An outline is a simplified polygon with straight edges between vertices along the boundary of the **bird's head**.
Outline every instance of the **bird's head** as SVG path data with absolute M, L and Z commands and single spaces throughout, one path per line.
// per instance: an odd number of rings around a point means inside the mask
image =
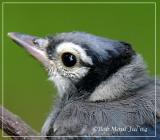
M 135 52 L 129 44 L 124 42 L 116 41 L 96 36 L 87 33 L 81 32 L 70 32 L 68 33 L 64 33 L 58 34 L 54 36 L 50 36 L 45 38 L 41 38 L 33 36 L 23 34 L 19 33 L 8 33 L 9 37 L 21 46 L 23 46 L 30 54 L 41 62 L 45 66 L 48 71 L 50 80 L 54 81 L 54 82 L 58 89 L 60 96 L 67 94 L 72 98 L 85 98 L 85 99 L 89 98 L 92 100 L 96 100 L 92 95 L 104 82 L 111 78 L 116 73 L 124 67 L 129 65 L 133 60 L 136 56 Z M 106 96 L 104 97 L 110 99 L 112 95 Z

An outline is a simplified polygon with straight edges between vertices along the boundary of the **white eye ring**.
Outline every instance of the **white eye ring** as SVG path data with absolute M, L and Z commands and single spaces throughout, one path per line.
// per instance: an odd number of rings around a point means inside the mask
M 82 61 L 86 63 L 89 63 L 91 66 L 93 63 L 91 57 L 88 56 L 83 48 L 79 45 L 75 44 L 71 42 L 63 42 L 59 44 L 56 49 L 57 54 L 62 54 L 64 52 L 68 52 L 72 53 L 77 56 L 78 55 L 79 59 L 80 57 Z

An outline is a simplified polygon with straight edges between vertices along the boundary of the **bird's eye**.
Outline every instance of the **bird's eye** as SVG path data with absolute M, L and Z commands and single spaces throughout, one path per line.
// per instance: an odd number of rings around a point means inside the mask
M 77 59 L 75 55 L 71 53 L 67 52 L 65 53 L 63 53 L 61 57 L 63 64 L 67 67 L 72 67 L 77 63 Z

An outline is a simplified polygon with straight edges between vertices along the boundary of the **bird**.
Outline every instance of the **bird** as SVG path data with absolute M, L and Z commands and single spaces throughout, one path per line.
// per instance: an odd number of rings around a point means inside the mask
M 124 41 L 114 40 L 84 32 L 73 31 L 71 32 L 65 32 L 47 36 L 45 37 L 39 37 L 16 32 L 11 32 L 7 34 L 12 40 L 25 49 L 25 50 L 42 64 L 48 73 L 49 80 L 55 84 L 58 92 L 57 101 L 53 106 L 54 106 L 47 118 L 42 128 L 42 135 L 48 138 L 48 140 L 54 140 L 57 135 L 57 139 L 92 140 L 117 140 L 132 139 L 136 136 L 135 140 L 160 139 L 160 80 L 149 75 L 147 71 L 147 65 L 144 61 L 142 56 L 133 49 L 132 45 Z M 66 138 L 62 136 L 68 136 Z M 154 137 L 156 132 L 156 137 Z M 151 138 L 147 136 L 152 136 Z

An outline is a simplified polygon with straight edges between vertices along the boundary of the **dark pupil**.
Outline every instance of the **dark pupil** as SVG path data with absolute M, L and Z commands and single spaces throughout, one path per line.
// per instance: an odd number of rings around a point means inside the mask
M 65 66 L 70 67 L 71 67 L 75 65 L 77 61 L 76 56 L 70 53 L 64 53 L 62 56 L 62 61 Z

